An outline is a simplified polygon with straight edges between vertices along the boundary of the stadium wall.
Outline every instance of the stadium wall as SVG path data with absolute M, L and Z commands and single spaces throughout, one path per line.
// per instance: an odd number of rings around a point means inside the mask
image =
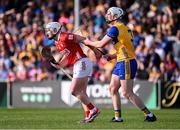
M 7 89 L 7 83 L 5 82 L 0 82 L 0 107 L 7 107 L 8 105 L 7 92 L 8 92 Z
M 81 107 L 77 99 L 71 95 L 69 91 L 70 81 L 62 81 L 50 81 L 34 82 L 28 81 L 18 82 L 14 82 L 10 87 L 8 82 L 0 82 L 0 107 L 26 108 L 46 108 L 77 107 Z M 135 80 L 134 88 L 134 92 L 143 100 L 148 107 L 152 109 L 161 108 L 180 108 L 180 83 L 172 81 L 166 82 L 159 82 L 158 84 L 154 84 L 147 81 Z M 88 85 L 87 92 L 90 98 L 97 106 L 101 107 L 112 108 L 112 103 L 111 98 L 108 89 L 108 84 L 94 84 L 92 85 Z M 131 103 L 121 95 L 121 101 L 123 107 L 134 107 Z
M 71 81 L 46 81 L 38 82 L 25 81 L 21 82 L 17 82 L 13 83 L 13 86 L 11 92 L 11 98 L 12 96 L 11 102 L 12 102 L 11 106 L 15 108 L 29 107 L 36 108 L 50 108 L 71 107 L 81 107 L 81 106 L 77 99 L 71 95 L 69 90 L 70 82 Z M 157 99 L 158 97 L 158 90 L 156 85 L 152 83 L 146 81 L 136 80 L 135 83 L 134 88 L 134 92 L 141 97 L 141 98 L 149 108 L 153 109 L 158 107 Z M 102 107 L 110 108 L 112 107 L 112 103 L 110 95 L 108 89 L 108 84 L 95 84 L 91 85 L 88 85 L 87 92 L 90 98 L 97 106 Z M 121 95 L 121 100 L 123 108 L 124 107 L 133 107 L 133 106 L 130 102 Z

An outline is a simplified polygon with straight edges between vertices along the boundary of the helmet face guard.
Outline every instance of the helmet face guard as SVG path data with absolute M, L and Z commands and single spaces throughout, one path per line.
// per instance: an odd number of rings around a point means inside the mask
M 107 12 L 106 17 L 106 21 L 108 24 L 116 20 L 121 19 L 124 14 L 124 12 L 121 8 L 117 7 L 112 7 L 108 9 Z M 110 16 L 114 18 L 112 19 L 111 20 L 107 18 L 107 15 L 112 15 Z
M 56 34 L 52 34 L 54 33 L 48 28 L 45 29 L 45 34 L 48 39 L 53 39 L 55 35 Z
M 51 22 L 45 25 L 45 35 L 49 38 L 47 39 L 51 39 L 55 38 L 59 31 L 60 33 L 62 26 L 60 23 L 56 22 Z

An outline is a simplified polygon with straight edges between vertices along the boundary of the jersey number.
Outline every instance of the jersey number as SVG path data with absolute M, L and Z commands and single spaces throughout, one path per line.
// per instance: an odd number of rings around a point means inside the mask
M 82 62 L 82 70 L 86 70 L 86 63 L 84 62 Z

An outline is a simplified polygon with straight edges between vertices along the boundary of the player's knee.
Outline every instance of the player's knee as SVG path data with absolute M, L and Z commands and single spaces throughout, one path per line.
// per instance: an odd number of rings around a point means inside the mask
M 126 91 L 122 91 L 122 95 L 126 98 L 129 99 L 131 95 L 130 93 Z
M 75 89 L 71 89 L 70 91 L 71 95 L 76 96 L 77 95 L 77 91 Z
M 113 95 L 117 93 L 118 89 L 114 88 L 116 87 L 111 87 L 110 85 L 109 90 L 110 94 Z

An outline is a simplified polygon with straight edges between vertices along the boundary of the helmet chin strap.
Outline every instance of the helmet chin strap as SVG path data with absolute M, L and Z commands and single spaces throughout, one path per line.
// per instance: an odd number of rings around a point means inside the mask
M 55 36 L 48 38 L 51 40 L 53 40 L 54 39 L 56 35 L 53 35 Z
M 121 18 L 120 17 L 118 18 L 117 18 L 113 20 L 110 21 L 108 20 L 105 21 L 109 24 L 112 23 L 112 22 L 117 20 Z
M 56 38 L 57 34 L 59 34 L 62 27 L 62 25 L 57 32 L 58 33 L 54 34 L 51 38 L 48 39 L 52 39 L 51 40 Z M 58 40 L 58 39 L 57 38 L 57 40 Z

